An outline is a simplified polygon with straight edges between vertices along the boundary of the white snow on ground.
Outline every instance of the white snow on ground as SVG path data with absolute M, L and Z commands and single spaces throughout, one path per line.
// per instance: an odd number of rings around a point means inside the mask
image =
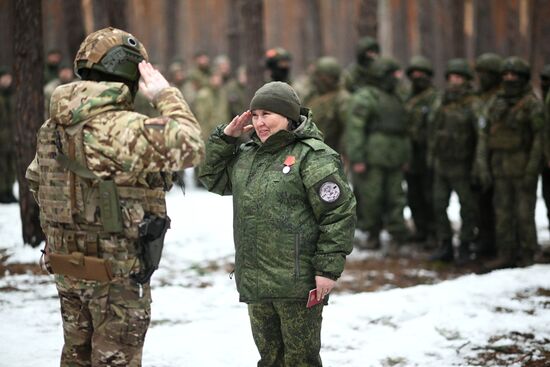
M 550 289 L 550 265 L 536 265 L 529 268 L 497 271 L 486 275 L 470 275 L 437 284 L 369 293 L 332 295 L 329 307 L 325 307 L 322 340 L 322 357 L 325 366 L 342 366 L 357 367 L 390 365 L 405 366 L 467 366 L 465 357 L 476 355 L 475 347 L 488 344 L 491 336 L 507 334 L 513 331 L 533 333 L 538 341 L 550 337 L 550 310 L 535 302 L 536 298 L 521 298 L 517 294 L 533 294 L 540 288 Z M 143 365 L 159 367 L 188 366 L 255 366 L 258 356 L 249 327 L 246 306 L 238 302 L 238 295 L 224 265 L 233 260 L 231 197 L 221 197 L 195 189 L 188 189 L 185 196 L 176 187 L 167 197 L 173 227 L 168 234 L 160 270 L 153 275 L 152 323 L 145 342 Z M 0 366 L 58 366 L 63 340 L 57 295 L 51 276 L 7 275 L 0 282 Z M 5 249 L 11 256 L 9 262 L 37 262 L 40 251 L 23 245 L 20 238 L 19 209 L 17 205 L 0 205 L 0 250 Z M 537 208 L 537 222 L 541 241 L 548 240 L 546 210 L 540 204 Z M 455 198 L 449 212 L 453 220 L 457 218 L 458 204 Z M 216 270 L 204 271 L 205 264 Z

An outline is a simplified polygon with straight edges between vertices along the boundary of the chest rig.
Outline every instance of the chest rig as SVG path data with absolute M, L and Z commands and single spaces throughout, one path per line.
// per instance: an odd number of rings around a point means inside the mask
M 146 213 L 162 216 L 166 216 L 166 210 L 162 180 L 157 180 L 160 186 L 149 188 L 117 185 L 114 181 L 103 179 L 87 168 L 83 142 L 83 129 L 88 121 L 84 121 L 77 125 L 65 127 L 50 119 L 39 129 L 37 153 L 40 175 L 38 195 L 41 225 L 46 236 L 46 246 L 51 267 L 55 274 L 69 275 L 79 279 L 106 281 L 118 276 L 127 276 L 139 266 L 136 256 L 136 242 L 139 236 L 138 227 Z
M 489 115 L 491 122 L 488 134 L 488 147 L 493 150 L 502 151 L 517 151 L 528 150 L 531 145 L 533 134 L 530 127 L 530 117 L 528 108 L 524 108 L 533 95 L 529 92 L 516 103 L 510 106 L 504 98 L 497 98 L 489 110 Z

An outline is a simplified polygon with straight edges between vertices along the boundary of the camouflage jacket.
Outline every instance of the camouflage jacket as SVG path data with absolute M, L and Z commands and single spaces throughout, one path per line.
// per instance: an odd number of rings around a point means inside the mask
M 218 127 L 208 140 L 206 160 L 200 168 L 200 179 L 210 191 L 224 195 L 233 195 L 234 219 L 234 239 L 236 251 L 235 272 L 237 287 L 242 302 L 250 303 L 274 300 L 306 300 L 309 290 L 315 288 L 315 274 L 337 279 L 343 271 L 346 256 L 351 252 L 355 220 L 355 199 L 346 180 L 338 154 L 322 142 L 320 133 L 310 118 L 302 117 L 302 124 L 294 131 L 279 131 L 262 144 L 254 133 L 252 140 L 239 146 L 236 139 L 223 134 L 224 125 Z M 308 114 L 304 108 L 302 115 Z
M 538 175 L 543 154 L 544 116 L 544 106 L 529 86 L 523 94 L 514 98 L 506 97 L 504 92 L 500 92 L 487 108 L 487 114 L 481 128 L 480 136 L 483 140 L 481 147 L 478 151 L 478 159 L 481 169 L 489 172 L 494 178 L 511 177 L 526 177 L 533 178 Z
M 344 154 L 343 138 L 347 121 L 348 104 L 350 95 L 347 91 L 339 88 L 339 89 L 330 91 L 326 93 L 314 95 L 310 98 L 303 100 L 303 104 L 307 106 L 311 109 L 317 125 L 323 134 L 325 143 L 338 152 Z
M 479 99 L 468 89 L 464 89 L 461 95 L 448 100 L 443 96 L 441 101 L 434 111 L 433 120 L 429 122 L 433 133 L 429 146 L 428 160 L 433 162 L 435 172 L 450 175 L 468 177 L 473 173 L 478 135 L 478 123 L 480 115 L 480 106 Z
M 342 84 L 344 85 L 345 89 L 352 93 L 357 91 L 361 88 L 373 84 L 373 80 L 368 71 L 368 68 L 355 63 L 349 66 L 342 74 Z
M 208 85 L 199 90 L 195 99 L 194 110 L 198 120 L 201 122 L 202 134 L 205 141 L 212 132 L 216 126 L 224 122 L 229 121 L 234 117 L 229 114 L 229 104 L 227 92 L 222 86 L 216 87 Z
M 428 142 L 432 139 L 429 123 L 429 117 L 433 112 L 436 106 L 439 95 L 433 86 L 419 93 L 408 97 L 405 104 L 405 108 L 407 112 L 409 137 L 410 137 L 412 148 L 412 154 L 410 168 L 410 173 L 420 173 L 425 171 L 427 163 Z
M 79 81 L 58 87 L 52 95 L 51 117 L 39 128 L 36 157 L 26 171 L 26 178 L 40 208 L 40 219 L 50 250 L 55 253 L 68 254 L 76 251 L 87 253 L 91 245 L 98 257 L 108 260 L 112 265 L 113 276 L 127 276 L 136 265 L 135 256 L 138 226 L 147 212 L 162 216 L 166 215 L 164 196 L 166 180 L 162 179 L 160 172 L 174 172 L 198 163 L 204 153 L 204 144 L 200 137 L 200 127 L 177 89 L 167 88 L 156 97 L 155 104 L 162 116 L 152 119 L 132 111 L 132 97 L 127 87 L 120 83 Z M 117 187 L 122 212 L 123 232 L 113 235 L 102 232 L 103 219 L 99 210 L 98 180 L 87 179 L 79 176 L 74 177 L 54 159 L 60 152 L 87 168 L 103 180 L 113 180 Z M 57 276 L 67 286 L 86 286 L 86 282 Z
M 406 112 L 398 97 L 394 94 L 389 94 L 374 86 L 362 88 L 351 97 L 346 134 L 346 145 L 348 157 L 351 162 L 390 168 L 400 168 L 409 162 L 411 153 L 411 147 L 409 138 L 407 134 L 407 127 Z

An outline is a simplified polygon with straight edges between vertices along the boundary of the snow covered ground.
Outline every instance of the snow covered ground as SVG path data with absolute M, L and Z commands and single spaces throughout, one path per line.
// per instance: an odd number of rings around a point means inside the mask
M 332 296 L 330 305 L 325 308 L 322 341 L 322 357 L 325 366 L 363 367 L 368 366 L 468 366 L 482 346 L 500 348 L 519 343 L 509 335 L 528 335 L 540 345 L 550 341 L 550 303 L 546 291 L 550 291 L 550 265 L 544 264 L 522 269 L 496 271 L 486 275 L 469 275 L 437 284 L 359 294 L 338 293 Z M 168 233 L 161 269 L 153 275 L 152 323 L 145 342 L 143 365 L 159 367 L 188 366 L 255 366 L 258 356 L 252 339 L 245 305 L 239 303 L 233 280 L 228 275 L 233 253 L 232 234 L 232 206 L 230 197 L 221 197 L 191 188 L 183 195 L 179 189 L 174 189 L 167 197 L 173 227 Z M 58 366 L 60 351 L 63 344 L 59 304 L 51 276 L 7 275 L 0 279 L 0 366 Z M 17 205 L 0 205 L 0 250 L 5 249 L 11 256 L 9 262 L 37 262 L 40 251 L 22 245 L 20 237 L 19 209 Z M 548 239 L 545 207 L 537 207 L 537 222 L 542 242 Z M 457 204 L 455 200 L 449 212 L 457 220 Z M 534 351 L 529 358 L 540 358 L 540 351 Z M 522 366 L 519 361 L 505 365 Z

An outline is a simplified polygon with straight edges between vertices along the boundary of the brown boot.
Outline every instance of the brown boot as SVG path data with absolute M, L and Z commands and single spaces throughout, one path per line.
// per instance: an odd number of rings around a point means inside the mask
M 512 256 L 503 254 L 501 254 L 494 259 L 486 262 L 484 263 L 484 267 L 487 271 L 491 271 L 500 269 L 511 268 L 516 267 L 516 263 Z

